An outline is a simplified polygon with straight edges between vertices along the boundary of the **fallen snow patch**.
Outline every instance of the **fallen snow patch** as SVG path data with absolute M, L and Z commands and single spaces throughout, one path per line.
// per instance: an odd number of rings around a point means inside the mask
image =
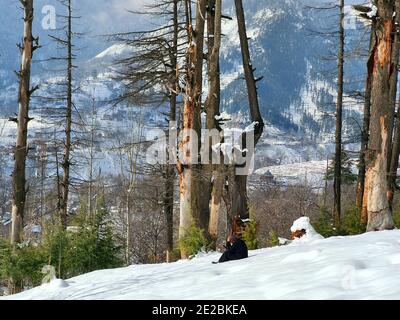
M 317 233 L 313 227 L 310 222 L 310 218 L 308 217 L 302 217 L 294 221 L 294 222 L 291 228 L 291 232 L 305 230 L 305 235 L 304 235 L 300 238 L 295 238 L 292 243 L 301 242 L 307 242 L 312 240 L 316 240 L 323 239 L 323 238 L 324 237 Z
M 65 288 L 69 286 L 67 282 L 61 279 L 53 279 L 50 283 L 42 285 L 49 290 L 54 291 L 56 291 L 60 289 Z

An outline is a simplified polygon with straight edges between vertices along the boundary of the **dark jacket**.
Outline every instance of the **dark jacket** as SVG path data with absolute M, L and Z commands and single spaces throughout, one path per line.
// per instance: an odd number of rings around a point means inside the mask
M 232 245 L 229 243 L 227 243 L 227 249 L 223 254 L 219 260 L 219 262 L 224 262 L 233 260 L 237 260 L 245 258 L 249 257 L 248 256 L 248 249 L 246 244 L 243 240 L 239 239 Z

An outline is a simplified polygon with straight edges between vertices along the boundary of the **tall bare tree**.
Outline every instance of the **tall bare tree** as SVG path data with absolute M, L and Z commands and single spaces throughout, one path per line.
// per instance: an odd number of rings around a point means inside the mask
M 167 151 L 167 164 L 165 182 L 164 211 L 165 211 L 167 224 L 166 226 L 167 240 L 167 250 L 166 259 L 168 263 L 171 259 L 172 253 L 174 246 L 174 223 L 173 219 L 174 207 L 174 184 L 176 175 L 175 170 L 175 159 L 171 159 L 171 157 L 176 157 L 176 155 L 171 155 Z M 172 123 L 176 123 L 177 99 L 179 92 L 179 77 L 178 54 L 179 28 L 179 19 L 178 0 L 173 0 L 172 9 L 173 7 L 173 39 L 170 57 L 170 59 L 173 71 L 171 79 L 170 100 L 169 121 Z
M 387 195 L 388 175 L 388 158 L 391 138 L 389 134 L 393 125 L 393 116 L 390 93 L 390 79 L 393 72 L 396 72 L 396 68 L 393 64 L 392 57 L 394 22 L 393 18 L 394 10 L 394 0 L 376 0 L 375 4 L 377 8 L 377 18 L 376 27 L 372 31 L 374 38 L 374 45 L 373 54 L 374 58 L 373 69 L 373 76 L 371 94 L 371 105 L 370 136 L 366 160 L 367 167 L 366 172 L 363 205 L 363 210 L 366 210 L 366 214 L 368 218 L 367 231 L 390 229 L 394 226 L 392 214 Z
M 399 162 L 400 150 L 400 123 L 399 119 L 400 111 L 400 105 L 398 105 L 397 110 L 397 114 L 395 118 L 395 124 L 393 128 L 394 136 L 392 145 L 390 149 L 389 158 L 390 163 L 389 166 L 388 188 L 388 192 L 389 204 L 391 208 L 393 204 L 393 199 L 396 188 L 396 184 L 397 172 Z M 399 35 L 400 29 L 400 0 L 395 0 L 395 19 L 394 34 L 392 52 L 392 62 L 394 69 L 391 75 L 390 82 L 390 104 L 394 113 L 396 109 L 398 78 L 399 52 L 400 48 L 400 39 Z
M 65 135 L 65 141 L 63 163 L 62 162 L 63 173 L 61 185 L 62 189 L 62 193 L 60 207 L 60 211 L 61 225 L 65 230 L 67 226 L 68 204 L 70 185 L 70 175 L 72 136 L 71 134 L 72 130 L 72 117 L 73 103 L 72 98 L 73 90 L 72 86 L 73 66 L 73 59 L 74 59 L 72 50 L 73 46 L 72 39 L 73 41 L 72 20 L 73 19 L 72 12 L 72 5 L 71 0 L 65 0 L 63 2 L 67 9 L 67 28 L 65 45 L 67 49 L 67 78 L 66 76 L 67 84 L 66 118 Z
M 115 62 L 120 68 L 117 79 L 125 85 L 125 91 L 118 101 L 127 101 L 132 104 L 153 106 L 168 105 L 169 110 L 165 114 L 167 122 L 174 123 L 177 119 L 177 110 L 182 89 L 179 82 L 184 83 L 184 59 L 186 55 L 185 47 L 187 43 L 184 22 L 182 22 L 183 0 L 163 0 L 146 5 L 146 10 L 141 12 L 134 12 L 135 14 L 148 15 L 157 19 L 164 18 L 169 22 L 164 25 L 145 31 L 132 32 L 114 35 L 114 39 L 124 43 L 133 49 L 131 54 Z M 167 164 L 162 168 L 165 188 L 163 200 L 163 204 L 167 227 L 167 260 L 170 260 L 174 242 L 174 222 L 173 218 L 174 200 L 174 193 L 176 178 L 176 154 L 167 151 Z M 167 141 L 169 140 L 168 131 L 167 132 Z
M 204 228 L 208 228 L 208 214 L 205 216 L 201 206 L 203 193 L 200 189 L 202 174 L 201 166 L 197 163 L 200 155 L 196 146 L 200 146 L 201 136 L 201 110 L 202 106 L 201 102 L 203 71 L 203 58 L 204 36 L 206 9 L 206 0 L 198 0 L 196 7 L 196 30 L 193 29 L 191 14 L 191 5 L 190 1 L 186 1 L 186 7 L 188 27 L 188 48 L 186 89 L 184 101 L 183 120 L 183 137 L 179 144 L 179 148 L 183 158 L 178 163 L 178 172 L 180 176 L 180 221 L 179 238 L 185 237 L 190 226 L 197 220 L 200 225 L 205 224 Z M 187 258 L 187 253 L 182 250 L 181 254 L 182 258 Z M 189 133 L 189 129 L 196 133 L 196 137 Z
M 206 126 L 209 131 L 215 129 L 221 131 L 216 117 L 220 112 L 220 58 L 222 19 L 222 0 L 209 0 L 208 5 L 207 23 L 208 29 L 208 96 L 206 102 Z M 213 179 L 210 208 L 210 214 L 208 231 L 211 239 L 215 246 L 218 233 L 218 223 L 222 213 L 223 189 L 225 183 L 224 164 L 211 164 Z
M 342 174 L 341 169 L 342 161 L 341 163 L 342 145 L 342 128 L 343 94 L 344 63 L 344 43 L 345 39 L 344 28 L 344 20 L 345 16 L 344 11 L 344 0 L 339 0 L 339 8 L 340 12 L 339 17 L 339 38 L 338 61 L 338 89 L 336 109 L 336 120 L 335 143 L 335 156 L 334 179 L 334 217 L 335 227 L 339 229 L 341 214 L 341 178 Z
M 368 147 L 369 135 L 370 118 L 371 96 L 371 90 L 373 70 L 373 61 L 374 57 L 373 54 L 374 38 L 371 31 L 370 43 L 367 64 L 367 71 L 365 84 L 364 101 L 363 123 L 362 127 L 361 138 L 361 147 L 359 156 L 358 171 L 357 185 L 356 204 L 361 214 L 365 186 L 366 160 L 365 158 Z M 366 224 L 367 220 L 367 216 L 361 216 L 361 222 Z M 374 25 L 370 28 L 374 29 Z
M 73 119 L 78 112 L 73 100 L 74 94 L 77 90 L 73 81 L 77 48 L 74 43 L 74 39 L 83 35 L 74 30 L 74 21 L 80 17 L 74 15 L 75 10 L 73 4 L 73 0 L 58 0 L 64 13 L 57 16 L 63 26 L 57 30 L 57 34 L 48 35 L 60 49 L 61 55 L 49 58 L 49 65 L 52 66 L 51 61 L 55 66 L 53 71 L 60 75 L 60 80 L 56 83 L 52 83 L 48 84 L 48 94 L 41 98 L 45 102 L 41 109 L 44 114 L 45 122 L 56 129 L 53 133 L 49 132 L 47 134 L 54 135 L 54 140 L 58 142 L 59 148 L 63 150 L 56 156 L 57 180 L 59 184 L 57 207 L 57 212 L 59 216 L 62 228 L 66 229 L 67 225 L 68 211 L 68 204 L 70 196 L 70 190 L 72 182 L 71 173 L 73 142 L 74 144 L 73 125 L 80 122 Z
M 38 87 L 31 89 L 30 85 L 31 77 L 31 65 L 33 53 L 38 47 L 38 39 L 35 39 L 32 34 L 32 29 L 34 14 L 33 0 L 20 0 L 24 11 L 24 20 L 23 43 L 19 45 L 22 55 L 21 68 L 18 74 L 19 79 L 18 102 L 19 106 L 18 117 L 12 120 L 17 123 L 17 134 L 16 145 L 14 155 L 15 161 L 13 175 L 13 190 L 12 213 L 12 221 L 11 242 L 14 244 L 21 242 L 22 236 L 24 214 L 27 190 L 26 189 L 26 161 L 29 148 L 27 141 L 28 131 L 28 124 L 31 119 L 29 115 L 30 99 L 32 94 Z
M 249 39 L 247 35 L 245 17 L 242 0 L 235 0 L 235 4 L 238 26 L 244 73 L 247 87 L 250 115 L 251 120 L 254 124 L 254 147 L 257 144 L 261 137 L 264 129 L 264 124 L 260 109 L 257 90 L 257 82 L 263 79 L 262 77 L 256 79 L 254 75 L 255 70 L 251 61 L 249 45 Z M 234 180 L 234 186 L 231 193 L 231 212 L 234 216 L 239 215 L 243 218 L 245 218 L 249 216 L 247 193 L 247 175 L 235 175 Z M 244 136 L 242 140 L 246 140 Z

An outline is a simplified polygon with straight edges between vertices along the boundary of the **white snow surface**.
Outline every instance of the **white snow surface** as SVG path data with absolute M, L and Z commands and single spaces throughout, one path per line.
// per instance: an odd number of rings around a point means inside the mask
M 136 300 L 159 299 L 183 299 L 187 300 L 224 299 L 254 299 L 258 300 L 275 299 L 400 299 L 400 230 L 365 233 L 357 236 L 335 237 L 324 239 L 312 239 L 304 243 L 294 242 L 286 246 L 262 249 L 249 252 L 249 258 L 220 264 L 210 264 L 219 258 L 219 253 L 202 254 L 192 260 L 180 261 L 169 264 L 147 265 L 134 265 L 124 268 L 97 271 L 70 279 L 63 282 L 58 281 L 29 290 L 14 296 L 3 297 L 3 299 L 132 299 Z
M 295 238 L 294 241 L 296 242 L 300 242 L 305 243 L 303 242 L 308 242 L 315 239 L 324 239 L 321 235 L 317 233 L 313 227 L 310 222 L 310 218 L 308 217 L 301 217 L 295 221 L 294 222 L 291 228 L 291 232 L 299 231 L 304 229 L 307 232 L 300 238 Z
M 371 9 L 372 10 L 368 13 L 367 14 L 368 17 L 371 18 L 376 17 L 378 13 L 378 10 L 376 6 L 371 2 L 369 5 Z
M 118 43 L 111 46 L 102 52 L 98 54 L 95 58 L 99 59 L 108 56 L 118 57 L 119 56 L 126 52 L 130 51 L 131 50 L 130 47 L 125 44 L 121 43 Z
M 269 170 L 277 181 L 284 182 L 288 184 L 296 184 L 301 183 L 309 185 L 309 186 L 322 188 L 325 182 L 324 177 L 326 170 L 326 159 L 321 161 L 311 161 L 286 164 L 271 166 L 264 167 L 256 170 L 255 173 L 257 175 L 265 175 Z

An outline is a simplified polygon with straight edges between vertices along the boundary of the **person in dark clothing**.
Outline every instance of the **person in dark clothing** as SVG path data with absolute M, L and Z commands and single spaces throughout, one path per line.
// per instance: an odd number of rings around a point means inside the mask
M 248 249 L 246 243 L 235 235 L 236 234 L 234 234 L 229 237 L 227 241 L 226 250 L 220 258 L 218 262 L 220 263 L 233 260 L 237 260 L 245 258 L 249 257 L 248 256 Z

